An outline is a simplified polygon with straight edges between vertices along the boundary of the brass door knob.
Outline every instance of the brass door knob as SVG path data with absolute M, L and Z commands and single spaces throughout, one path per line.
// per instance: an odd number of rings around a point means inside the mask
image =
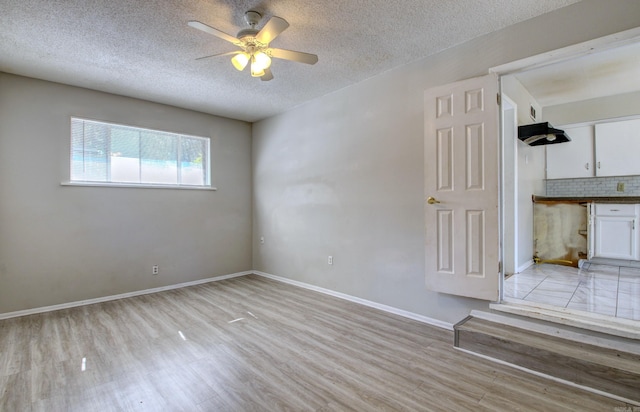
M 428 196 L 427 203 L 429 204 L 433 204 L 440 203 L 440 201 L 436 200 L 434 197 L 430 196 L 429 198 Z

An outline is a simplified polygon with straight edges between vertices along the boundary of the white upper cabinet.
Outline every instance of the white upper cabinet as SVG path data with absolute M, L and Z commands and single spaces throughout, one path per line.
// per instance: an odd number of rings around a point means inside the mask
M 547 179 L 575 178 L 586 177 L 593 177 L 594 161 L 594 138 L 593 127 L 592 125 L 564 129 L 567 135 L 571 138 L 571 142 L 557 144 L 546 145 L 547 167 Z
M 596 176 L 609 176 L 640 175 L 640 119 L 633 120 L 597 124 L 595 126 Z
M 585 126 L 563 128 L 572 141 L 566 143 L 546 145 L 547 179 L 640 175 L 640 119 L 602 123 Z

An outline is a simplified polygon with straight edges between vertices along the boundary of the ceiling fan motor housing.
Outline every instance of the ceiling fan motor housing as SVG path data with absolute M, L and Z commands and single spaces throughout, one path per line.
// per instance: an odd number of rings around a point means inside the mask
M 248 11 L 244 13 L 245 20 L 250 27 L 251 28 L 247 28 L 240 30 L 237 34 L 236 38 L 243 40 L 248 37 L 255 37 L 260 31 L 256 29 L 257 24 L 261 21 L 262 15 L 255 11 Z
M 250 10 L 250 11 L 245 12 L 245 13 L 244 17 L 247 24 L 253 28 L 259 23 L 262 17 L 262 16 L 259 12 Z

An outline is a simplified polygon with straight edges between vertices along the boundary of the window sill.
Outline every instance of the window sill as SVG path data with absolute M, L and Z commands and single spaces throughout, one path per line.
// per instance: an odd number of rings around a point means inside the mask
M 62 186 L 96 187 L 104 187 L 127 188 L 150 189 L 166 189 L 195 190 L 216 191 L 217 187 L 207 186 L 172 185 L 164 184 L 138 184 L 116 183 L 88 182 L 74 181 L 64 181 L 59 184 Z

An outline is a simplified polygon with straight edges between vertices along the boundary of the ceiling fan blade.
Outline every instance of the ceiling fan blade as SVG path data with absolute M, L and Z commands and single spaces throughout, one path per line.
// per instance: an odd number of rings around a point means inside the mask
M 303 63 L 312 65 L 318 62 L 318 55 L 312 54 L 302 52 L 286 50 L 284 49 L 270 48 L 269 50 L 272 57 Z
M 235 37 L 207 25 L 198 21 L 189 21 L 188 24 L 191 27 L 213 35 L 218 37 L 222 39 L 237 45 L 241 44 L 241 41 Z
M 214 57 L 216 57 L 228 55 L 232 55 L 242 53 L 242 50 L 239 50 L 235 51 L 227 52 L 223 53 L 219 53 L 211 55 L 200 57 L 199 57 L 194 60 L 200 60 L 209 58 Z
M 266 24 L 255 37 L 257 41 L 263 44 L 268 44 L 287 28 L 290 26 L 287 21 L 279 17 L 273 16 Z
M 260 77 L 262 81 L 269 81 L 273 79 L 274 77 L 270 69 L 271 68 L 268 68 L 264 69 L 264 75 Z

